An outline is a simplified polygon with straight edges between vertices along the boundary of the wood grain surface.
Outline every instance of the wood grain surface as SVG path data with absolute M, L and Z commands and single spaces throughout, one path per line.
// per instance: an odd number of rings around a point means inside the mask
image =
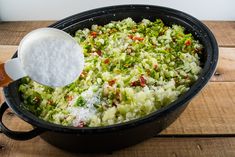
M 0 156 L 3 157 L 133 157 L 194 157 L 233 157 L 235 153 L 235 138 L 199 138 L 195 137 L 191 138 L 153 138 L 131 147 L 118 151 L 114 152 L 110 152 L 98 154 L 92 154 L 70 153 L 59 149 L 55 147 L 50 145 L 38 137 L 33 139 L 29 141 L 16 141 L 10 140 L 6 137 L 0 136 Z
M 19 21 L 21 22 L 0 22 L 0 45 L 18 45 L 21 39 L 29 32 L 33 30 L 38 28 L 45 27 L 55 22 L 56 21 L 33 21 L 23 22 Z M 234 47 L 235 45 L 235 30 L 234 32 L 235 26 L 235 21 L 222 21 L 218 22 L 212 21 L 204 21 L 204 22 L 214 34 L 218 42 L 219 46 L 220 46 L 226 47 L 224 46 Z
M 218 22 L 210 21 L 204 21 L 204 24 L 212 31 L 216 38 L 219 45 L 219 46 L 224 47 L 234 47 L 235 45 L 235 21 L 222 21 Z
M 19 21 L 21 22 L 0 22 L 0 45 L 18 45 L 22 38 L 29 32 L 33 30 L 38 28 L 45 27 L 53 23 L 52 21 L 43 21 L 37 22 L 39 21 L 33 21 L 25 22 Z
M 39 137 L 26 141 L 15 141 L 8 138 L 0 132 L 0 157 L 39 157 L 43 156 L 62 157 L 62 156 L 71 157 L 80 156 L 85 157 L 92 156 L 99 157 L 103 156 L 116 157 L 130 157 L 134 156 L 141 157 L 148 157 L 152 156 L 159 157 L 163 156 L 172 157 L 197 157 L 201 156 L 210 157 L 231 157 L 235 156 L 235 21 L 228 22 L 224 21 L 217 22 L 215 21 L 204 21 L 214 34 L 219 44 L 219 52 L 220 50 L 219 62 L 215 74 L 205 88 L 194 98 L 186 109 L 176 121 L 158 135 L 151 139 L 132 147 L 111 153 L 110 152 L 101 154 L 75 154 L 63 151 L 48 144 Z M 54 22 L 52 21 L 35 22 L 0 22 L 0 63 L 4 62 L 10 58 L 16 50 L 19 43 L 25 34 L 34 29 L 46 26 Z M 12 111 L 10 109 L 5 113 L 3 121 L 10 129 L 21 131 L 33 129 L 31 126 L 22 120 L 16 117 Z M 4 102 L 4 98 L 1 91 L 0 96 L 0 103 Z

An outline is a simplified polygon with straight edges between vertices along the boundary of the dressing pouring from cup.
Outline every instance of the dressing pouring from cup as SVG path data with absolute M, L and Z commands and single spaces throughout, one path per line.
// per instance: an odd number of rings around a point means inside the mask
M 84 67 L 84 57 L 82 51 L 82 49 L 76 41 L 68 34 L 61 30 L 53 28 L 41 28 L 31 32 L 24 37 L 20 43 L 18 50 L 18 57 L 10 60 L 5 63 L 0 64 L 0 86 L 4 86 L 8 85 L 11 81 L 17 80 L 23 77 L 28 76 L 33 80 L 41 84 L 52 87 L 62 87 L 67 85 L 71 83 L 76 80 L 81 73 Z

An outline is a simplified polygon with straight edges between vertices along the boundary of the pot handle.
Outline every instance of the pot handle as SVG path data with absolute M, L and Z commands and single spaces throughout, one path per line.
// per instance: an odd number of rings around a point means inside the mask
M 39 135 L 45 131 L 40 128 L 35 128 L 32 130 L 27 132 L 15 131 L 10 130 L 3 124 L 2 119 L 4 112 L 9 108 L 6 102 L 5 102 L 1 105 L 0 110 L 0 131 L 10 138 L 16 140 L 28 140 L 33 138 Z

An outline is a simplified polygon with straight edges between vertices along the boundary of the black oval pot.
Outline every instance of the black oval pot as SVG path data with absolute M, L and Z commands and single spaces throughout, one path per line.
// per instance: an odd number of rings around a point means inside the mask
M 203 69 L 198 80 L 193 84 L 189 91 L 182 95 L 175 101 L 169 105 L 145 117 L 124 123 L 104 127 L 84 128 L 67 127 L 46 122 L 36 117 L 21 106 L 22 102 L 18 90 L 19 80 L 12 83 L 3 89 L 6 101 L 1 107 L 0 114 L 0 124 L 2 132 L 10 138 L 18 140 L 27 140 L 39 135 L 46 141 L 51 144 L 69 151 L 97 152 L 98 151 L 112 151 L 138 143 L 151 137 L 157 134 L 173 122 L 182 112 L 186 107 L 189 102 L 206 84 L 215 71 L 218 59 L 218 48 L 217 43 L 212 33 L 205 25 L 195 18 L 183 12 L 168 8 L 156 6 L 144 5 L 122 5 L 120 6 L 114 6 L 96 9 L 77 14 L 57 22 L 49 27 L 57 28 L 65 31 L 73 35 L 77 29 L 81 29 L 85 27 L 90 28 L 92 24 L 103 25 L 115 20 L 121 20 L 128 17 L 132 18 L 137 22 L 145 18 L 152 20 L 159 18 L 167 25 L 178 24 L 184 26 L 187 32 L 189 32 L 204 45 L 204 53 L 200 56 Z M 2 115 L 9 106 L 16 114 L 16 115 L 33 126 L 34 130 L 27 132 L 17 132 L 9 130 L 2 122 Z M 16 53 L 13 57 L 17 57 L 17 51 Z

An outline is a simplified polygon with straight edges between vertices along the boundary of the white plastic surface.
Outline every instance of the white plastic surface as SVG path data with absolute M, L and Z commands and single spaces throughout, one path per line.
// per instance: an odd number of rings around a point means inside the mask
M 19 59 L 17 58 L 13 58 L 15 59 L 8 60 L 5 64 L 4 66 L 5 70 L 5 71 L 9 77 L 13 80 L 16 80 L 21 78 L 27 75 L 23 69 Z

